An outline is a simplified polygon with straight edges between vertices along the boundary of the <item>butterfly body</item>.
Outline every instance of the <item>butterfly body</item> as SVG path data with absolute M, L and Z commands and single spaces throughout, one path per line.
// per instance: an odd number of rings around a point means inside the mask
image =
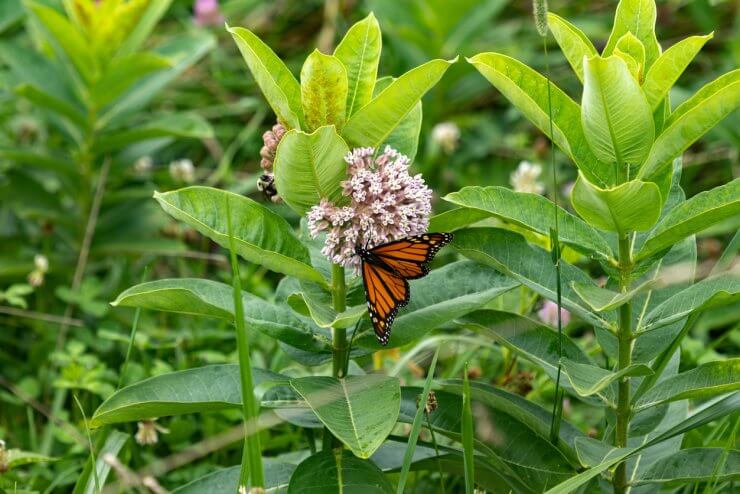
M 432 261 L 438 250 L 452 240 L 452 233 L 428 233 L 390 242 L 368 249 L 358 245 L 355 250 L 362 261 L 361 268 L 369 313 L 377 338 L 381 345 L 387 345 L 391 327 L 399 308 L 408 304 L 410 297 L 408 280 L 420 278 L 429 272 L 428 264 Z

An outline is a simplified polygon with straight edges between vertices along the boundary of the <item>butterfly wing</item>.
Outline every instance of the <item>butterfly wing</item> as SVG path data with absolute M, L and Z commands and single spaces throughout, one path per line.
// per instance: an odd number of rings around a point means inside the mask
M 410 237 L 380 245 L 370 250 L 371 253 L 399 275 L 406 279 L 416 279 L 425 276 L 428 272 L 428 266 L 440 248 L 449 243 L 454 236 L 449 233 L 427 233 L 421 235 Z
M 405 279 L 381 266 L 367 262 L 362 262 L 362 272 L 369 314 L 378 340 L 382 346 L 387 345 L 389 339 L 391 327 L 399 307 L 405 306 L 409 300 L 409 285 Z

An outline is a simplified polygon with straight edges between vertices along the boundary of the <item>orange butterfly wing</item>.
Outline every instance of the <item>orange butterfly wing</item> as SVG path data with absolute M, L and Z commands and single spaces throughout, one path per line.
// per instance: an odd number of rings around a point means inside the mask
M 408 281 L 380 266 L 369 263 L 363 262 L 362 271 L 369 314 L 373 325 L 376 336 L 381 345 L 386 346 L 389 339 L 391 326 L 398 311 L 398 308 L 407 305 L 410 296 Z
M 425 276 L 428 272 L 428 263 L 432 261 L 439 249 L 451 241 L 453 236 L 448 233 L 429 233 L 407 238 L 397 241 L 387 243 L 370 250 L 372 254 L 379 258 L 390 268 L 405 279 L 416 279 Z
M 428 273 L 428 266 L 440 248 L 452 240 L 452 234 L 444 233 L 429 233 L 379 245 L 369 251 L 375 261 L 362 261 L 362 272 L 369 313 L 378 341 L 384 346 L 388 343 L 391 326 L 399 308 L 407 305 L 410 295 L 407 279 L 419 279 Z

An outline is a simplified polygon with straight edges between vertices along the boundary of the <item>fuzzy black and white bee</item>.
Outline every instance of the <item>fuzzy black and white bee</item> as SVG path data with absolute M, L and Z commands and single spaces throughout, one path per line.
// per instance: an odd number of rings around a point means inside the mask
M 270 200 L 272 202 L 277 204 L 282 202 L 282 199 L 279 195 L 274 183 L 275 181 L 273 173 L 265 173 L 258 178 L 257 184 L 257 188 L 262 192 L 266 199 Z

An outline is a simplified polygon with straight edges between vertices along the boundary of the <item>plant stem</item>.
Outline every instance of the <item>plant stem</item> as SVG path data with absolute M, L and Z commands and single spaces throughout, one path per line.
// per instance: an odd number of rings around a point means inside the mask
M 231 217 L 229 199 L 226 203 L 228 233 L 230 245 L 230 257 L 232 268 L 235 324 L 240 374 L 240 379 L 245 430 L 245 439 L 240 472 L 240 485 L 246 486 L 251 477 L 250 487 L 265 487 L 264 474 L 262 466 L 261 447 L 258 426 L 259 406 L 254 396 L 254 387 L 251 369 L 249 342 L 244 320 L 244 313 L 240 275 L 231 227 Z
M 616 416 L 615 447 L 626 447 L 631 410 L 630 401 L 630 381 L 628 377 L 623 377 L 618 384 L 618 394 Z M 619 314 L 618 345 L 618 358 L 617 371 L 621 370 L 631 365 L 631 355 L 633 338 L 631 325 L 632 321 L 632 303 L 628 302 L 620 307 Z M 632 266 L 630 235 L 622 232 L 619 239 L 619 282 L 620 288 L 623 292 L 629 289 Z M 627 491 L 627 476 L 626 463 L 621 463 L 616 469 L 613 481 L 615 493 L 620 494 Z
M 347 330 L 344 328 L 332 328 L 333 352 L 333 375 L 336 377 L 344 377 L 346 359 L 347 343 Z M 345 272 L 344 267 L 338 264 L 332 264 L 332 298 L 334 309 L 338 314 L 346 310 L 346 297 Z

